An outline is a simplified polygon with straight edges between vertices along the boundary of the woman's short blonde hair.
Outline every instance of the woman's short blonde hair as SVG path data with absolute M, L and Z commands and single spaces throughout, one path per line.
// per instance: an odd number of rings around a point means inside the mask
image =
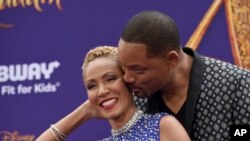
M 119 63 L 118 58 L 118 52 L 117 47 L 109 46 L 99 46 L 89 51 L 86 55 L 83 63 L 82 68 L 83 73 L 81 74 L 84 74 L 84 71 L 89 63 L 94 60 L 98 58 L 107 57 L 112 59 L 118 63 Z

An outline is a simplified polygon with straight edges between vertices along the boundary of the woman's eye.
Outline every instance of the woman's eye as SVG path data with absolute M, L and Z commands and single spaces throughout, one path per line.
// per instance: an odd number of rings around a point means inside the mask
M 116 77 L 108 77 L 107 80 L 108 81 L 116 80 Z
M 87 89 L 90 90 L 94 88 L 96 86 L 94 85 L 87 85 Z

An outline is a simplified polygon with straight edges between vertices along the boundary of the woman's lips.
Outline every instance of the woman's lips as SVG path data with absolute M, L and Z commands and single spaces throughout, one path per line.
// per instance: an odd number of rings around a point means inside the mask
M 110 98 L 112 99 L 103 100 L 100 104 L 103 108 L 108 109 L 110 109 L 117 103 L 118 99 L 119 98 Z

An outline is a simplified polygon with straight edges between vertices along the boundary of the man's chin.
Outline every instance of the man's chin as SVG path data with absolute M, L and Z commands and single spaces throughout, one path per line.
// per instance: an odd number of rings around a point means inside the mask
M 136 91 L 138 92 L 134 92 L 135 95 L 140 98 L 147 98 L 148 97 L 145 93 L 141 91 Z

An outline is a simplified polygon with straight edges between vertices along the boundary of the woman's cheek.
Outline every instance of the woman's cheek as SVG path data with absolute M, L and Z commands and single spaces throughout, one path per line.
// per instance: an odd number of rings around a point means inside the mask
M 92 92 L 88 92 L 88 97 L 89 101 L 93 104 L 95 104 L 95 101 L 97 101 L 97 95 Z

